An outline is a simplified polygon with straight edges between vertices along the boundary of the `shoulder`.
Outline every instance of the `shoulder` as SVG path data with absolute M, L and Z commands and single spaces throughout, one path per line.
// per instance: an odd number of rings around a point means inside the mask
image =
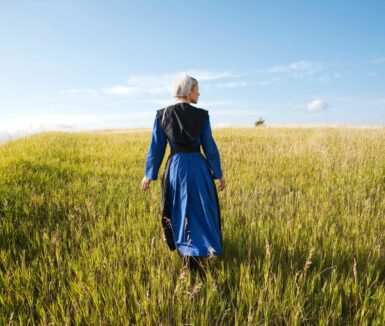
M 196 108 L 201 116 L 203 116 L 204 121 L 205 121 L 206 124 L 209 119 L 209 111 L 202 108 Z
M 173 106 L 174 105 L 170 105 L 170 106 L 163 108 L 157 110 L 156 113 L 156 117 L 160 118 L 161 117 L 162 117 L 165 112 L 166 111 L 170 111 L 169 108 L 170 110 Z
M 191 106 L 193 107 L 188 110 L 190 110 L 195 112 L 199 115 L 207 116 L 209 115 L 209 111 L 202 108 L 197 108 L 199 107 Z M 165 112 L 165 111 L 174 107 L 174 105 L 172 105 L 167 107 L 159 109 L 156 112 L 156 117 L 162 117 Z M 170 111 L 172 110 L 168 110 Z
M 156 112 L 156 117 L 158 117 L 162 115 L 163 115 L 164 110 L 166 109 L 164 108 L 160 109 L 159 108 Z
M 194 109 L 198 112 L 202 114 L 208 114 L 209 112 L 209 111 L 202 108 L 197 107 L 193 106 L 192 105 L 193 109 Z
M 195 110 L 196 114 L 200 119 L 201 121 L 202 119 L 204 123 L 205 122 L 208 120 L 209 116 L 209 111 L 202 108 L 194 107 L 194 112 Z

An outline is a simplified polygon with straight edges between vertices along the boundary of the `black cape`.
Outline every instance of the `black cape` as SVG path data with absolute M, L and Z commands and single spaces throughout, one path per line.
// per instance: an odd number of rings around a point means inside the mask
M 157 118 L 159 118 L 162 127 L 168 139 L 173 142 L 180 148 L 184 148 L 188 151 L 194 150 L 192 144 L 203 130 L 205 122 L 208 117 L 208 111 L 203 109 L 194 107 L 187 103 L 179 103 L 157 111 Z M 168 201 L 167 203 L 169 170 L 172 154 L 171 152 L 167 160 L 165 170 L 162 177 L 162 225 L 164 232 L 165 239 L 170 250 L 175 250 L 176 246 L 172 230 L 171 217 L 172 207 L 169 207 Z M 217 190 L 215 185 L 214 178 L 211 179 L 214 185 L 216 201 L 218 210 L 219 227 L 221 231 L 221 218 L 219 200 Z M 222 231 L 220 235 L 222 246 Z
M 205 121 L 208 116 L 208 111 L 203 109 L 197 108 L 192 106 L 188 103 L 179 103 L 157 111 L 157 117 L 160 119 L 162 127 L 167 137 L 175 143 L 175 144 L 183 146 L 188 146 L 195 141 L 203 129 Z

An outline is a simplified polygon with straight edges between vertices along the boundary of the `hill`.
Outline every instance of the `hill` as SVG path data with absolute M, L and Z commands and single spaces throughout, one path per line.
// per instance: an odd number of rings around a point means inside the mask
M 223 223 L 224 255 L 210 261 L 210 272 L 206 280 L 193 279 L 184 267 L 176 253 L 170 253 L 162 238 L 160 210 L 161 205 L 160 180 L 168 153 L 168 147 L 157 181 L 153 182 L 146 193 L 139 188 L 152 131 L 143 130 L 127 133 L 80 133 L 48 132 L 8 142 L 0 146 L 0 324 L 15 322 L 37 324 L 182 324 L 300 324 L 384 324 L 385 320 L 385 129 L 325 128 L 224 128 L 213 131 L 220 153 L 227 188 L 219 194 Z

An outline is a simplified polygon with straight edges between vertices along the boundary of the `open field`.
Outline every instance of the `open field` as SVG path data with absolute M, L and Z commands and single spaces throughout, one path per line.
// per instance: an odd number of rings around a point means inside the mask
M 0 324 L 29 325 L 49 324 L 114 325 L 162 325 L 301 324 L 384 325 L 385 318 L 385 128 L 270 128 L 218 128 L 212 130 L 221 154 L 222 166 L 227 186 L 218 196 L 221 204 L 224 252 L 220 258 L 210 259 L 210 272 L 205 280 L 191 278 L 176 252 L 170 252 L 162 239 L 160 212 L 161 203 L 160 180 L 168 153 L 168 147 L 157 181 L 152 182 L 147 193 L 140 189 L 147 150 L 151 139 L 151 130 L 137 130 L 130 132 L 84 132 L 78 133 L 48 132 L 8 142 L 0 146 Z

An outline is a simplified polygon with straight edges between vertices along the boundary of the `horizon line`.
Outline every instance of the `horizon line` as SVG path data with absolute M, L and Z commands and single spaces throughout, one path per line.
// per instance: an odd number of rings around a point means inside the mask
M 3 144 L 9 141 L 45 133 L 115 133 L 120 133 L 138 131 L 152 131 L 152 127 L 126 127 L 124 128 L 102 128 L 90 129 L 68 130 L 53 129 L 49 130 L 41 130 L 33 132 L 26 132 L 22 130 L 12 133 L 6 132 L 8 131 L 3 132 L 4 138 L 1 138 L 2 131 L 0 131 L 0 144 Z M 385 128 L 385 124 L 315 124 L 308 123 L 310 124 L 266 124 L 258 126 L 252 125 L 222 125 L 220 124 L 212 126 L 212 129 L 248 129 L 279 128 L 332 128 L 359 129 L 380 129 Z

